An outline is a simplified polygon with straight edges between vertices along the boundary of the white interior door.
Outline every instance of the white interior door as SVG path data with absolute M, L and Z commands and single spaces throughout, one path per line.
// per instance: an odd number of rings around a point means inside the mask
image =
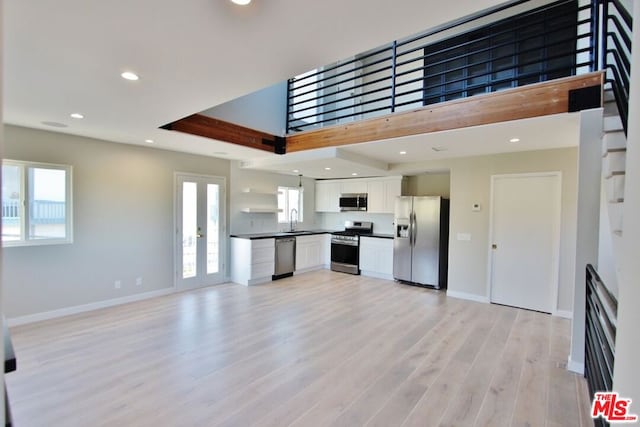
M 225 182 L 223 178 L 176 174 L 176 225 L 176 247 L 175 254 L 176 276 L 176 286 L 180 288 L 193 288 L 206 286 L 222 283 L 225 277 L 224 270 L 226 224 L 225 219 Z
M 542 174 L 512 175 L 492 176 L 492 183 L 490 274 L 490 288 L 491 302 L 551 313 L 555 310 L 557 297 L 560 225 L 561 175 L 555 172 Z

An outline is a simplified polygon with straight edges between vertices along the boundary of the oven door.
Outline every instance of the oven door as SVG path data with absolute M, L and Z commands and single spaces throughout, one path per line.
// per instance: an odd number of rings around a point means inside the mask
M 353 274 L 360 274 L 359 265 L 359 247 L 357 242 L 347 243 L 342 242 L 338 243 L 332 241 L 331 246 L 331 269 L 334 271 L 338 271 Z

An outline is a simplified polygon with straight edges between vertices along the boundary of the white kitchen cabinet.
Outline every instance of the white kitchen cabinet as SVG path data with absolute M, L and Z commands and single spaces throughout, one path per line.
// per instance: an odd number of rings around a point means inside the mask
M 367 182 L 362 179 L 347 179 L 345 180 L 341 180 L 341 193 L 362 194 L 367 192 Z
M 331 259 L 331 234 L 324 234 L 323 237 L 323 267 L 326 269 L 330 269 Z
M 300 236 L 296 236 L 296 255 L 295 272 L 298 273 L 323 268 L 325 255 L 325 234 L 318 234 L 320 235 Z
M 253 285 L 266 282 L 271 281 L 274 273 L 275 261 L 275 239 L 273 238 L 252 240 L 243 238 L 231 238 L 231 282 L 247 285 Z
M 316 181 L 315 192 L 315 203 L 316 201 L 315 210 L 318 212 L 339 212 L 339 199 L 341 191 L 341 182 L 334 180 L 329 180 L 325 181 Z
M 402 184 L 402 177 L 390 177 L 386 178 L 371 179 L 367 182 L 368 204 L 368 212 L 373 213 L 394 213 L 395 203 L 396 197 L 401 196 Z
M 368 212 L 373 213 L 393 213 L 395 204 L 396 197 L 401 195 L 403 177 L 399 176 L 392 177 L 367 178 L 332 180 L 324 180 L 316 182 L 316 212 L 339 212 L 339 198 L 341 193 L 356 193 L 360 194 L 364 193 L 368 193 Z
M 362 275 L 367 276 L 393 280 L 393 239 L 387 238 L 368 237 L 360 236 L 360 255 L 359 262 Z

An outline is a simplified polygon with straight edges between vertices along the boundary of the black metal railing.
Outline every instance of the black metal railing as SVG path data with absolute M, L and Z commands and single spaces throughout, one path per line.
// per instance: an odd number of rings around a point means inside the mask
M 632 36 L 633 22 L 631 14 L 619 0 L 593 0 L 601 4 L 602 11 L 601 29 L 600 69 L 607 71 L 605 81 L 610 87 L 613 93 L 626 135 L 628 124 L 628 110 L 631 68 Z
M 373 50 L 290 79 L 288 83 L 287 132 L 292 133 L 421 107 L 426 105 L 573 75 L 595 70 L 598 56 L 597 35 L 600 9 L 599 0 L 583 5 L 574 0 L 564 0 L 531 9 L 529 0 L 519 0 L 486 11 L 478 15 L 461 19 L 417 36 L 394 42 Z
M 586 301 L 585 346 L 585 375 L 589 387 L 589 391 L 592 398 L 596 392 L 612 391 L 612 382 L 615 354 L 615 347 L 617 316 L 617 300 L 606 287 L 592 265 L 586 265 Z M 608 425 L 602 418 L 594 419 L 596 426 L 604 426 Z

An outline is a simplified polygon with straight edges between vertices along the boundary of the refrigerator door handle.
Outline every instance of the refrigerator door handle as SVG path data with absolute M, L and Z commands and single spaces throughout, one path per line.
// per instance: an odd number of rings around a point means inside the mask
M 412 226 L 412 241 L 411 245 L 415 247 L 417 235 L 417 218 L 415 212 L 415 210 L 412 214 L 412 220 L 411 218 Z

